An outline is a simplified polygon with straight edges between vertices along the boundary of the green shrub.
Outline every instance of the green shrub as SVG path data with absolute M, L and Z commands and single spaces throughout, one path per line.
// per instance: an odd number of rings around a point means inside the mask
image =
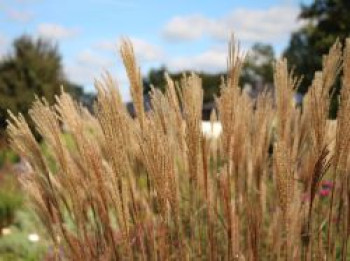
M 16 216 L 13 224 L 9 228 L 11 232 L 7 235 L 0 236 L 0 261 L 14 260 L 23 261 L 31 261 L 42 260 L 44 256 L 48 250 L 48 245 L 47 240 L 43 237 L 43 233 L 36 217 L 28 208 L 23 207 L 18 211 L 16 212 Z M 36 242 L 31 242 L 28 238 L 30 233 L 35 233 L 40 235 L 40 240 Z
M 12 150 L 8 148 L 0 150 L 0 168 L 4 166 L 5 163 L 8 163 L 13 164 L 19 162 L 20 158 L 19 158 L 18 154 L 17 154 Z
M 0 229 L 1 229 L 8 226 L 14 221 L 15 215 L 16 210 L 17 210 L 21 207 L 22 203 L 22 196 L 20 192 L 19 191 L 18 184 L 16 184 L 16 180 L 12 177 L 11 176 L 7 176 L 3 178 L 3 179 L 0 186 Z

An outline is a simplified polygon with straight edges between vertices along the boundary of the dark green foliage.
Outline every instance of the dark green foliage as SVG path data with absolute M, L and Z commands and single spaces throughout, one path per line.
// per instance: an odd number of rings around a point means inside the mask
M 213 100 L 214 95 L 218 94 L 219 88 L 221 81 L 221 77 L 225 75 L 224 73 L 212 74 L 203 72 L 199 72 L 198 74 L 202 80 L 202 83 L 204 92 L 204 96 L 203 98 L 204 102 L 214 101 Z M 163 65 L 160 69 L 152 69 L 144 80 L 144 92 L 147 93 L 150 91 L 151 85 L 164 91 L 166 84 L 165 78 L 164 76 L 167 70 Z M 184 72 L 170 73 L 170 76 L 174 81 L 179 82 L 183 75 L 185 74 L 187 75 L 191 73 L 190 71 L 182 71 Z
M 300 16 L 300 18 L 313 23 L 314 25 L 314 30 L 310 32 L 309 39 L 310 42 L 317 52 L 322 54 L 327 53 L 330 46 L 338 39 L 342 42 L 349 36 L 350 30 L 350 18 L 349 14 L 350 8 L 350 1 L 346 0 L 317 0 L 308 6 L 306 5 L 302 5 L 302 10 Z
M 305 76 L 299 88 L 299 92 L 305 93 L 310 85 L 315 71 L 320 70 L 322 66 L 322 56 L 327 53 L 329 49 L 337 38 L 343 45 L 345 40 L 350 34 L 350 1 L 346 0 L 317 0 L 309 5 L 303 5 L 299 18 L 307 23 L 298 31 L 293 33 L 288 47 L 285 51 L 285 55 L 297 74 Z M 341 85 L 337 85 L 330 110 L 330 117 L 333 118 L 336 116 L 337 106 L 337 94 Z
M 0 192 L 0 230 L 5 227 L 10 226 L 13 222 L 15 217 L 15 213 L 20 207 L 22 203 L 22 195 L 19 193 L 18 184 L 16 184 L 16 180 L 11 176 L 7 176 L 5 177 L 1 177 Z
M 4 128 L 6 124 L 7 111 L 8 109 L 15 113 L 21 112 L 26 113 L 34 99 L 35 95 L 44 96 L 49 102 L 53 102 L 55 94 L 59 94 L 60 85 L 64 83 L 62 68 L 61 63 L 61 58 L 58 53 L 57 47 L 49 42 L 41 39 L 35 40 L 27 36 L 22 36 L 14 41 L 13 46 L 13 52 L 3 59 L 0 64 L 0 127 Z
M 144 94 L 147 94 L 151 89 L 151 85 L 164 91 L 166 83 L 165 77 L 164 77 L 167 70 L 165 66 L 162 66 L 158 69 L 151 69 L 148 74 L 143 80 L 144 88 Z
M 96 95 L 92 93 L 88 93 L 84 91 L 83 87 L 80 86 L 76 84 L 66 81 L 64 84 L 64 90 L 70 94 L 73 98 L 84 106 L 91 111 L 93 111 L 93 105 L 95 101 L 96 97 Z
M 300 86 L 298 91 L 305 94 L 307 90 L 310 85 L 312 80 L 314 76 L 314 72 L 320 70 L 322 67 L 322 54 L 318 52 L 312 45 L 309 39 L 309 35 L 315 30 L 312 25 L 308 25 L 303 28 L 297 32 L 293 32 L 289 45 L 284 54 L 288 58 L 289 64 L 295 68 L 295 72 L 299 75 L 303 75 L 303 80 Z
M 3 130 L 6 126 L 7 110 L 11 110 L 14 113 L 22 112 L 25 116 L 36 95 L 39 97 L 44 97 L 51 104 L 54 100 L 54 96 L 59 93 L 62 85 L 69 92 L 78 100 L 84 93 L 82 88 L 69 82 L 64 76 L 61 59 L 57 46 L 48 40 L 40 39 L 34 39 L 28 36 L 22 36 L 14 41 L 12 52 L 7 55 L 0 63 L 0 130 Z
M 6 163 L 11 164 L 13 164 L 19 162 L 19 156 L 11 150 L 6 148 L 4 148 L 0 150 L 0 168 L 2 168 Z

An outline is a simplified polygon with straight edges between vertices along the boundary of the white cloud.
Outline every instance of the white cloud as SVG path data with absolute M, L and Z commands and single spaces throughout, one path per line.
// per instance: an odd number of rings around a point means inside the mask
M 88 67 L 91 67 L 105 69 L 110 67 L 114 64 L 112 60 L 104 57 L 91 50 L 87 49 L 78 54 L 77 59 L 78 64 Z
M 113 67 L 108 68 L 104 67 L 94 66 L 91 64 L 87 64 L 85 65 L 80 62 L 74 62 L 76 63 L 67 64 L 65 67 L 65 73 L 68 78 L 73 82 L 81 85 L 85 87 L 87 91 L 95 91 L 93 86 L 96 79 L 100 79 L 102 74 L 107 70 L 115 79 L 124 101 L 129 101 L 131 98 L 129 88 L 129 83 L 125 74 L 121 69 L 117 70 Z
M 69 80 L 70 80 L 75 83 L 86 86 L 88 85 L 92 85 L 94 82 L 94 78 L 98 77 L 97 73 L 95 69 L 87 66 L 84 66 L 80 64 L 73 63 L 65 66 L 65 74 Z
M 227 65 L 227 48 L 226 44 L 217 45 L 199 54 L 182 56 L 175 56 L 170 53 L 165 53 L 165 51 L 158 46 L 152 44 L 142 39 L 132 37 L 130 39 L 133 44 L 135 53 L 142 68 L 148 67 L 143 65 L 147 62 L 154 62 L 157 64 L 164 64 L 168 69 L 172 71 L 189 70 L 200 71 L 217 72 L 225 70 Z M 107 41 L 101 41 L 94 45 L 96 49 L 111 51 L 116 54 L 121 42 L 117 40 L 113 41 L 109 40 Z M 89 58 L 91 60 L 87 53 L 84 53 L 85 59 Z M 94 61 L 95 64 L 101 63 L 98 61 Z M 124 70 L 121 65 L 120 71 Z M 118 67 L 122 64 L 118 63 Z
M 144 40 L 137 38 L 131 38 L 131 41 L 133 44 L 136 56 L 138 56 L 141 60 L 152 61 L 157 61 L 161 59 L 164 55 L 162 49 L 158 46 L 151 44 Z
M 294 30 L 298 28 L 300 24 L 297 20 L 297 16 L 300 8 L 292 6 L 275 6 L 267 9 L 250 9 L 244 8 L 236 9 L 229 13 L 221 17 L 215 19 L 199 15 L 179 16 L 175 17 L 168 22 L 163 29 L 163 34 L 164 38 L 170 41 L 182 41 L 195 40 L 204 36 L 208 36 L 217 40 L 227 40 L 233 31 L 241 41 L 262 41 L 266 42 L 282 40 L 287 37 Z
M 10 20 L 23 23 L 26 23 L 30 21 L 34 18 L 34 14 L 31 12 L 27 11 L 23 11 L 12 9 L 11 9 L 7 11 L 7 15 Z
M 163 31 L 163 36 L 167 39 L 175 41 L 182 40 L 194 40 L 200 38 L 204 34 L 207 29 L 208 31 L 208 26 L 212 26 L 213 21 L 201 15 L 197 14 L 195 15 L 186 16 L 180 17 L 182 16 L 177 16 L 170 20 L 166 25 Z
M 118 41 L 116 40 L 105 40 L 101 41 L 95 44 L 95 46 L 99 49 L 109 51 L 117 51 L 118 49 L 118 43 L 117 45 Z
M 207 50 L 202 53 L 192 56 L 187 56 L 172 58 L 166 63 L 168 67 L 171 71 L 190 70 L 199 71 L 214 72 L 218 72 L 226 70 L 227 60 L 227 52 L 221 49 L 213 48 Z
M 133 45 L 136 57 L 142 62 L 159 61 L 164 57 L 164 53 L 162 49 L 158 46 L 150 43 L 142 39 L 133 37 L 130 39 Z M 120 44 L 120 40 L 106 40 L 100 42 L 96 44 L 96 48 L 97 47 L 103 50 L 118 52 Z
M 86 85 L 91 85 L 94 83 L 94 79 L 100 76 L 104 70 L 111 70 L 114 64 L 115 64 L 113 60 L 105 57 L 89 49 L 86 49 L 79 53 L 72 62 L 66 64 L 65 69 L 65 73 L 70 80 L 79 84 Z
M 91 48 L 83 50 L 72 60 L 66 63 L 64 67 L 67 78 L 73 82 L 81 85 L 87 88 L 88 91 L 94 91 L 93 85 L 96 79 L 100 79 L 103 74 L 107 71 L 115 78 L 122 96 L 125 101 L 130 101 L 129 84 L 126 73 L 121 63 L 118 59 L 117 55 L 103 52 L 101 49 L 108 50 L 108 51 L 117 49 L 115 44 L 111 41 L 110 44 L 102 45 L 101 42 Z
M 60 40 L 73 37 L 77 35 L 80 31 L 76 28 L 70 28 L 62 26 L 62 25 L 50 23 L 43 23 L 39 25 L 37 29 L 38 34 L 44 37 Z

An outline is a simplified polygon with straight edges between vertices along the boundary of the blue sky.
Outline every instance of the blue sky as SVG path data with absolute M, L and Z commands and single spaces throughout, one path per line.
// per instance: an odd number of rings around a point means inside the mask
M 279 55 L 287 44 L 290 33 L 298 28 L 301 24 L 297 20 L 300 2 L 308 3 L 312 0 L 254 0 L 237 1 L 219 0 L 214 1 L 204 0 L 179 0 L 175 1 L 159 0 L 11 0 L 0 0 L 0 55 L 7 53 L 10 49 L 12 40 L 24 33 L 38 37 L 46 37 L 58 42 L 60 52 L 62 56 L 65 73 L 70 80 L 82 85 L 89 91 L 93 90 L 93 81 L 105 70 L 109 70 L 117 79 L 124 98 L 129 99 L 129 94 L 127 80 L 118 55 L 118 43 L 121 37 L 129 37 L 134 44 L 135 51 L 143 72 L 147 73 L 150 68 L 159 66 L 163 64 L 173 71 L 184 69 L 201 70 L 211 72 L 223 71 L 226 66 L 226 52 L 229 36 L 233 31 L 242 44 L 247 50 L 251 44 L 258 41 L 272 44 Z

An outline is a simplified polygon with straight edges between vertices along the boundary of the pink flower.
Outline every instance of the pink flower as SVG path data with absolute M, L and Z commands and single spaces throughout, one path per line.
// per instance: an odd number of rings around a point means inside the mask
M 328 197 L 330 193 L 330 190 L 328 189 L 321 189 L 319 193 L 320 196 L 323 197 Z

